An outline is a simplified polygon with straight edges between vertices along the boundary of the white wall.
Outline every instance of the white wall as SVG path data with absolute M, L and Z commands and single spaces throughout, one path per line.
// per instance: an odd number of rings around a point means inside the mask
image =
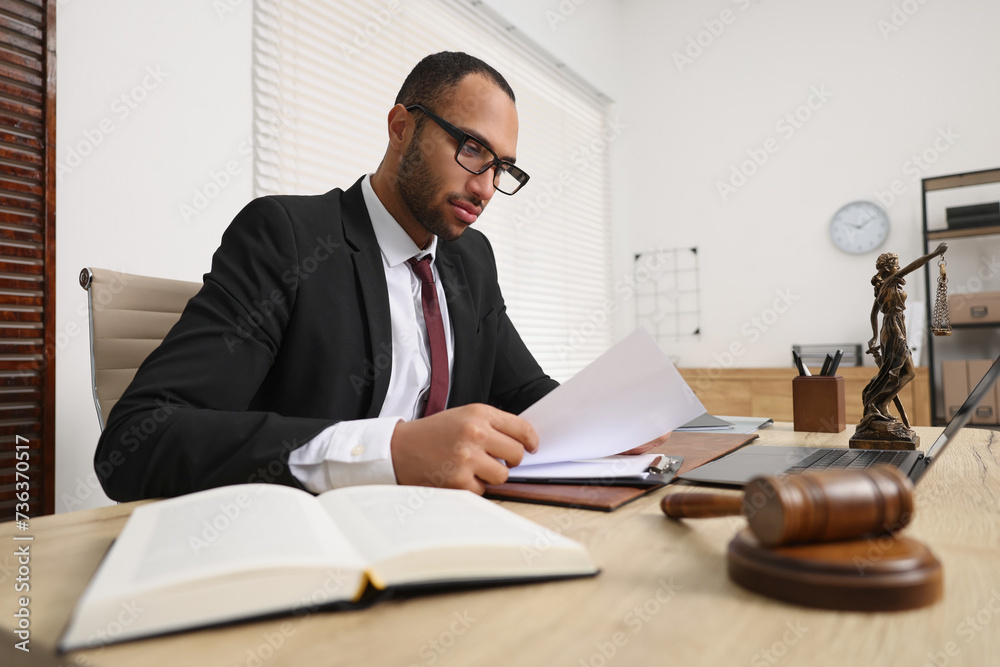
M 828 238 L 829 219 L 840 206 L 855 199 L 871 199 L 897 181 L 902 194 L 886 205 L 892 228 L 883 250 L 897 252 L 903 264 L 921 255 L 920 177 L 1000 167 L 1000 43 L 996 38 L 1000 7 L 995 1 L 845 0 L 831 4 L 790 0 L 714 0 L 707 2 L 621 0 L 625 94 L 619 102 L 632 123 L 619 144 L 618 177 L 628 179 L 614 191 L 619 204 L 617 223 L 630 226 L 633 252 L 659 246 L 700 248 L 702 335 L 669 346 L 684 366 L 779 366 L 789 364 L 792 343 L 867 342 L 876 252 L 852 257 L 836 250 Z M 997 256 L 1000 240 L 954 248 L 948 254 L 953 285 L 967 284 L 981 262 Z M 724 200 L 716 187 L 771 138 L 778 149 Z M 924 297 L 922 273 L 909 280 L 910 300 Z M 797 112 L 805 119 L 797 128 L 783 119 Z M 929 161 L 921 167 L 911 160 L 926 151 Z M 674 62 L 690 48 L 690 62 Z M 626 315 L 618 323 L 624 328 L 632 324 Z M 995 274 L 985 287 L 1000 285 Z
M 61 166 L 57 182 L 57 249 L 56 328 L 58 333 L 56 409 L 56 508 L 58 512 L 109 503 L 97 483 L 92 461 L 99 429 L 89 384 L 90 370 L 86 295 L 77 282 L 77 274 L 86 266 L 199 281 L 226 225 L 251 196 L 250 164 L 240 146 L 251 134 L 251 1 L 172 0 L 168 2 L 122 0 L 94 2 L 59 2 L 57 21 L 57 159 Z

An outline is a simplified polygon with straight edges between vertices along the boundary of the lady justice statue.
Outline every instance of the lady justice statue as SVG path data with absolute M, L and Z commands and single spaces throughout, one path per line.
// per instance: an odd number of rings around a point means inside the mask
M 877 274 L 872 278 L 875 297 L 871 313 L 872 338 L 869 342 L 867 353 L 872 354 L 879 370 L 863 391 L 864 415 L 850 441 L 850 448 L 875 449 L 915 449 L 920 440 L 909 425 L 904 409 L 897 396 L 900 390 L 915 377 L 914 365 L 906 338 L 904 277 L 946 251 L 947 243 L 941 243 L 938 248 L 900 269 L 896 253 L 882 253 L 876 261 Z M 888 412 L 889 402 L 894 402 L 902 421 Z M 882 312 L 882 328 L 878 333 L 878 312 Z

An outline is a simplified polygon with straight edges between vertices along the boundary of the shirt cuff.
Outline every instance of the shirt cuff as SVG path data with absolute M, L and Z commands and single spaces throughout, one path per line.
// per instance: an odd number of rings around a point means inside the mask
M 380 418 L 339 422 L 328 427 L 303 446 L 291 452 L 289 456 L 289 467 L 292 474 L 310 491 L 317 494 L 329 490 L 346 486 L 376 484 L 397 484 L 391 454 L 391 440 L 396 424 L 403 419 L 396 417 L 380 417 Z

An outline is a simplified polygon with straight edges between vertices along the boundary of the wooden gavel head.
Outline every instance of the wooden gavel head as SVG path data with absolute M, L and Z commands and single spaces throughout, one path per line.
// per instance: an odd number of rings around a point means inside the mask
M 863 470 L 831 470 L 791 474 L 778 477 L 756 477 L 746 484 L 743 497 L 704 493 L 674 493 L 663 498 L 660 506 L 667 516 L 676 519 L 735 515 L 742 514 L 747 518 L 750 529 L 761 543 L 767 546 L 852 539 L 899 531 L 911 521 L 914 508 L 912 482 L 896 468 L 888 465 L 879 465 Z

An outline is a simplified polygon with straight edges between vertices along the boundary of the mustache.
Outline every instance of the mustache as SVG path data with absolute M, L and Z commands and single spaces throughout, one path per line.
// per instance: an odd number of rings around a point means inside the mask
M 462 201 L 471 204 L 481 211 L 485 206 L 482 199 L 477 197 L 458 193 L 449 193 L 447 197 L 448 200 Z

